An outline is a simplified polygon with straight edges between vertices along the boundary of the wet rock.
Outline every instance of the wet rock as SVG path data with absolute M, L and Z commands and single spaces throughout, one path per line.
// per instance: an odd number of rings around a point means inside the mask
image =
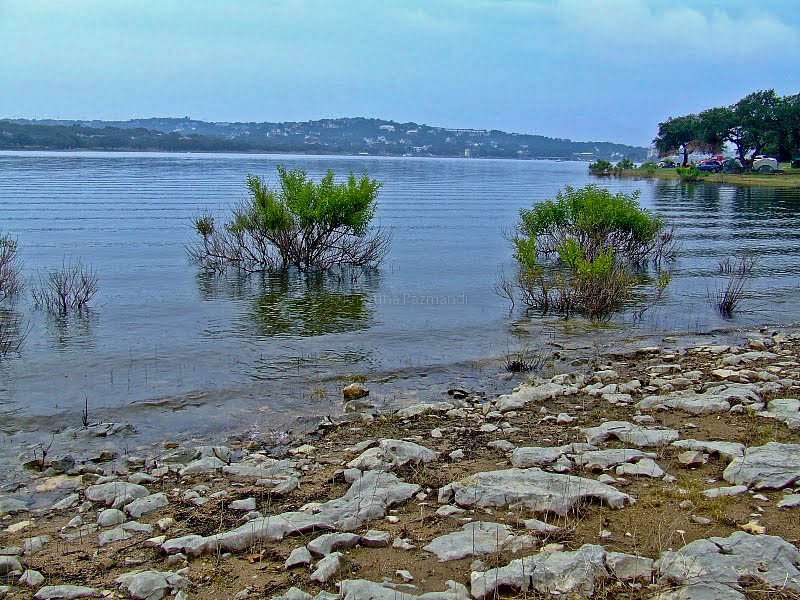
M 654 561 L 650 558 L 638 556 L 617 552 L 607 552 L 605 558 L 606 565 L 610 572 L 619 580 L 628 582 L 637 581 L 650 582 L 652 576 Z
M 5 516 L 18 514 L 24 512 L 28 512 L 27 504 L 23 501 L 9 497 L 0 498 L 0 517 L 5 517 Z
M 379 442 L 378 447 L 370 448 L 348 463 L 347 467 L 365 470 L 388 470 L 394 467 L 412 464 L 428 463 L 437 459 L 438 454 L 421 445 L 400 440 L 384 439 Z
M 610 421 L 595 427 L 582 429 L 588 443 L 595 445 L 600 444 L 609 439 L 616 438 L 623 442 L 632 444 L 638 447 L 661 446 L 671 443 L 679 438 L 679 433 L 671 429 L 651 427 L 646 427 L 623 421 Z
M 344 600 L 472 600 L 465 586 L 450 580 L 446 582 L 447 589 L 440 592 L 432 592 L 415 595 L 399 590 L 388 584 L 382 584 L 364 580 L 345 580 L 337 584 L 339 589 L 339 599 Z
M 741 443 L 721 441 L 704 441 L 692 439 L 684 439 L 673 442 L 672 446 L 680 448 L 685 448 L 689 450 L 704 452 L 710 454 L 717 454 L 729 460 L 743 455 L 745 446 Z
M 168 506 L 169 502 L 165 494 L 161 493 L 156 493 L 142 498 L 136 499 L 125 507 L 125 510 L 131 517 L 136 519 L 143 515 L 160 509 Z
M 285 561 L 284 566 L 287 570 L 299 566 L 304 566 L 312 564 L 312 558 L 311 554 L 307 548 L 302 546 L 293 550 Z
M 800 399 L 780 398 L 768 402 L 766 410 L 756 413 L 761 417 L 777 419 L 787 425 L 788 428 L 794 430 L 800 429 Z
M 656 457 L 656 454 L 635 449 L 621 448 L 623 449 L 591 450 L 575 454 L 570 457 L 576 464 L 586 469 L 595 471 L 600 470 L 606 470 L 625 463 L 635 462 L 645 458 L 651 459 Z
M 784 488 L 800 480 L 800 444 L 789 444 L 774 442 L 770 442 L 761 446 L 748 448 L 745 452 L 744 456 L 735 458 L 728 466 L 723 473 L 723 478 L 730 483 L 736 485 L 744 485 L 755 490 L 766 489 L 779 489 Z
M 649 409 L 660 409 L 664 410 L 675 409 L 698 415 L 729 411 L 733 403 L 743 403 L 748 404 L 761 401 L 757 386 L 753 385 L 724 384 L 715 386 L 702 393 L 698 393 L 692 390 L 684 390 L 661 396 L 648 396 L 636 404 L 636 408 Z
M 5 576 L 13 572 L 18 571 L 22 571 L 22 566 L 16 556 L 0 556 L 0 576 Z
M 115 507 L 121 507 L 136 499 L 150 495 L 150 492 L 143 486 L 127 482 L 117 481 L 90 486 L 85 490 L 85 495 L 87 499 L 93 502 L 100 503 Z
M 34 596 L 34 600 L 72 600 L 80 598 L 97 597 L 102 597 L 102 593 L 98 590 L 90 587 L 70 585 L 57 585 L 55 586 L 47 586 L 40 588 Z
M 350 533 L 332 533 L 328 534 L 324 534 L 316 538 L 307 544 L 307 549 L 313 554 L 317 556 L 326 556 L 338 549 L 348 549 L 356 546 L 361 539 L 361 536 Z
M 663 552 L 655 566 L 662 580 L 685 586 L 685 591 L 691 594 L 694 586 L 703 585 L 723 591 L 722 597 L 743 598 L 740 582 L 757 582 L 768 590 L 777 589 L 800 592 L 800 572 L 796 566 L 800 561 L 800 550 L 778 536 L 752 535 L 738 530 L 726 538 L 715 537 L 697 540 L 676 551 Z M 691 595 L 683 597 L 698 597 Z
M 369 389 L 363 385 L 359 383 L 353 383 L 343 388 L 343 396 L 345 400 L 353 400 L 361 398 L 369 395 Z
M 436 402 L 434 403 L 418 403 L 397 411 L 396 415 L 401 418 L 412 418 L 431 412 L 437 412 L 441 413 L 446 412 L 455 408 L 454 404 L 447 402 Z
M 626 504 L 634 503 L 634 499 L 612 487 L 590 479 L 546 472 L 537 468 L 525 469 L 513 469 L 476 473 L 439 489 L 439 503 L 445 503 L 453 499 L 461 506 L 493 507 L 520 504 L 538 512 L 553 512 L 564 516 L 578 502 L 591 499 L 603 501 L 613 508 L 621 508 Z
M 605 562 L 605 551 L 602 546 L 588 544 L 573 552 L 554 551 L 541 553 L 512 561 L 504 567 L 482 572 L 473 572 L 471 576 L 471 592 L 473 597 L 480 600 L 492 595 L 503 586 L 510 587 L 526 592 L 531 591 L 549 595 L 568 596 L 577 595 L 588 598 L 594 593 L 596 578 L 607 578 L 609 574 Z
M 188 588 L 189 581 L 181 575 L 170 572 L 148 571 L 134 571 L 119 576 L 113 581 L 123 589 L 133 598 L 137 600 L 159 600 L 169 595 L 170 591 Z
M 325 583 L 337 573 L 341 567 L 341 559 L 343 555 L 338 552 L 334 552 L 324 557 L 317 563 L 315 571 L 311 575 L 310 580 L 320 583 Z
M 31 569 L 26 569 L 18 581 L 18 585 L 24 585 L 28 587 L 37 587 L 41 585 L 45 580 L 45 578 L 39 571 Z
M 97 519 L 97 524 L 102 527 L 106 527 L 116 525 L 123 523 L 127 520 L 125 514 L 121 511 L 117 509 L 107 509 L 100 512 Z
M 508 526 L 490 522 L 472 522 L 464 525 L 461 531 L 451 533 L 435 538 L 422 549 L 436 555 L 440 562 L 458 560 L 470 556 L 477 556 L 500 552 L 509 541 L 515 537 Z

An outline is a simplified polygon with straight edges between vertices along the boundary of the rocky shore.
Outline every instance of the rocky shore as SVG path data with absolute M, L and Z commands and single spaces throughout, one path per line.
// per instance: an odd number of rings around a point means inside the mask
M 468 389 L 441 390 L 441 398 L 382 415 L 373 410 L 364 384 L 345 388 L 346 411 L 279 456 L 255 442 L 199 447 L 170 442 L 151 456 L 111 452 L 85 462 L 43 455 L 39 472 L 0 500 L 0 598 L 236 598 L 436 600 L 476 600 L 508 594 L 558 598 L 734 599 L 800 596 L 800 329 L 761 329 L 742 336 L 738 344 L 697 344 L 681 347 L 668 337 L 660 346 L 634 347 L 601 355 L 586 363 L 563 357 L 507 394 L 489 398 Z

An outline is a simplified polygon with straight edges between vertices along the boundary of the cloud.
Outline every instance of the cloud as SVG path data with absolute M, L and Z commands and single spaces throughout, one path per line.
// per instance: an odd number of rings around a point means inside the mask
M 708 5 L 697 8 L 692 6 L 663 3 L 652 4 L 639 0 L 556 0 L 554 8 L 563 27 L 574 35 L 588 37 L 580 43 L 594 43 L 599 52 L 649 53 L 661 59 L 665 56 L 679 60 L 703 57 L 713 62 L 749 59 L 755 61 L 757 56 L 763 53 L 765 47 L 773 48 L 794 49 L 800 46 L 800 32 L 768 12 L 755 12 L 744 3 L 739 10 L 731 2 L 732 12 Z

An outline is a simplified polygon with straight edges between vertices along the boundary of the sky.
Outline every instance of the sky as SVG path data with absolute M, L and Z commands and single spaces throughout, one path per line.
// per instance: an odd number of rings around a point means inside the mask
M 663 119 L 733 102 L 753 90 L 774 88 L 779 94 L 800 93 L 800 0 L 380 0 L 0 0 L 0 118 L 124 119 L 157 116 L 183 116 L 212 121 L 301 121 L 328 117 L 365 116 L 451 127 L 497 129 L 581 140 L 612 141 L 648 146 Z

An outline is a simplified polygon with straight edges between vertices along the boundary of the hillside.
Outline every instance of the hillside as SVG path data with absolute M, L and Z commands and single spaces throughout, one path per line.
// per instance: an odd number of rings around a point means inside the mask
M 127 121 L 0 120 L 0 149 L 107 150 L 124 150 L 274 152 L 289 152 L 323 154 L 360 154 L 396 156 L 427 156 L 493 158 L 548 158 L 568 160 L 620 159 L 626 155 L 635 161 L 644 160 L 648 149 L 609 142 L 576 142 L 572 140 L 491 130 L 456 129 L 367 118 L 342 118 L 300 122 L 270 123 L 237 123 L 196 121 L 187 117 L 135 119 Z

